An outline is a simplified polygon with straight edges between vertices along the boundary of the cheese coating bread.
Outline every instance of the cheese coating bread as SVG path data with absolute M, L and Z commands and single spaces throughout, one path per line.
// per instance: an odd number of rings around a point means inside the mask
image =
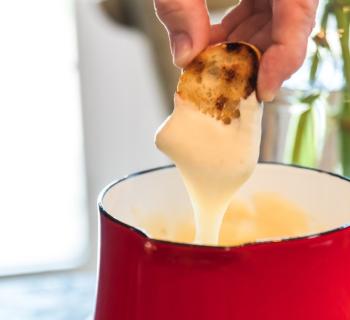
M 240 99 L 246 99 L 256 88 L 259 63 L 261 55 L 258 49 L 251 45 L 243 42 L 236 42 L 234 43 L 223 43 L 209 47 L 200 53 L 183 71 L 180 77 L 177 89 L 177 93 L 183 99 L 191 102 L 198 107 L 200 111 L 213 117 L 221 121 L 225 124 L 230 124 L 233 119 L 240 117 L 239 105 Z

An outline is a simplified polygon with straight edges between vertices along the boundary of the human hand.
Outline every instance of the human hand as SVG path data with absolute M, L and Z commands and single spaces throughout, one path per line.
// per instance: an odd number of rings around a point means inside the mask
M 179 67 L 184 67 L 200 52 L 210 44 L 227 41 L 245 41 L 253 44 L 263 51 L 258 78 L 258 95 L 261 101 L 272 101 L 284 81 L 290 77 L 302 64 L 305 57 L 308 39 L 314 25 L 315 15 L 319 0 L 243 0 L 224 17 L 219 25 L 210 25 L 207 7 L 204 0 L 154 0 L 157 14 L 169 33 L 171 48 L 175 64 Z

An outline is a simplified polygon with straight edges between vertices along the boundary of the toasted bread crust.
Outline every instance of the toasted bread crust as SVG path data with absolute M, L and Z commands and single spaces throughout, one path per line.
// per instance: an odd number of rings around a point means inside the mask
M 238 107 L 241 99 L 246 99 L 252 92 L 256 90 L 257 77 L 260 57 L 261 55 L 258 49 L 249 44 L 240 42 L 234 43 L 224 43 L 209 47 L 203 51 L 183 70 L 178 83 L 177 92 L 182 99 L 190 101 L 199 108 L 200 111 L 222 121 L 225 125 L 231 123 L 232 119 L 238 118 L 241 115 Z

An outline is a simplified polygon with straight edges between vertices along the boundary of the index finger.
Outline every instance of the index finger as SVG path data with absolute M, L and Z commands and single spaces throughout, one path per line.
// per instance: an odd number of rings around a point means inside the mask
M 272 0 L 272 10 L 273 14 L 272 27 L 272 45 L 267 49 L 262 58 L 258 78 L 258 90 L 259 98 L 264 101 L 271 101 L 274 97 L 281 86 L 284 80 L 288 79 L 302 64 L 304 60 L 307 48 L 308 38 L 312 30 L 314 23 L 318 0 Z
M 175 64 L 180 67 L 184 67 L 200 52 L 209 44 L 210 23 L 207 8 L 205 4 L 205 0 L 154 0 L 155 7 L 157 15 L 168 31 Z

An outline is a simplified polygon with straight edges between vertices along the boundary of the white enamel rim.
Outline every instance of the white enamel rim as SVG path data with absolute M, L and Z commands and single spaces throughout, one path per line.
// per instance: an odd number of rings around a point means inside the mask
M 203 245 L 171 241 L 155 239 L 148 236 L 141 230 L 135 227 L 121 221 L 111 215 L 103 206 L 104 197 L 110 189 L 126 180 L 157 171 L 169 169 L 176 167 L 172 164 L 164 166 L 157 167 L 137 172 L 128 175 L 120 179 L 114 181 L 107 185 L 99 194 L 97 201 L 99 212 L 114 222 L 129 229 L 142 237 L 147 241 L 151 241 L 154 243 L 161 243 L 173 246 L 214 249 L 227 251 L 229 249 L 256 246 L 266 244 L 274 244 L 283 243 L 301 240 L 313 239 L 318 238 L 341 231 L 346 229 L 350 229 L 350 223 L 341 225 L 338 227 L 327 230 L 326 231 L 297 237 L 288 237 L 275 240 L 263 240 L 254 242 L 250 242 L 239 245 L 231 246 L 219 246 Z M 303 167 L 303 166 L 273 162 L 259 162 L 259 164 L 289 167 L 311 171 L 329 175 L 347 182 L 350 183 L 350 179 L 346 177 L 333 173 L 318 169 Z

